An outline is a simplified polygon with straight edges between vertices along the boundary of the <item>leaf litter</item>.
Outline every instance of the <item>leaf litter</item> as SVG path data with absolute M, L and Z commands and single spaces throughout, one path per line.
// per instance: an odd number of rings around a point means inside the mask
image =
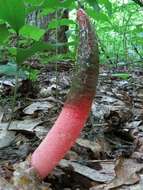
M 27 81 L 21 82 L 22 88 L 19 87 L 17 103 L 17 109 L 15 109 L 14 117 L 7 134 L 10 137 L 9 133 L 13 132 L 15 137 L 5 146 L 0 142 L 0 175 L 0 185 L 1 189 L 23 189 L 60 190 L 88 190 L 103 190 L 113 189 L 126 190 L 136 190 L 141 189 L 143 182 L 142 172 L 143 166 L 143 107 L 143 83 L 142 76 L 138 76 L 134 74 L 126 80 L 119 79 L 114 80 L 114 77 L 109 75 L 107 70 L 103 68 L 99 77 L 99 82 L 96 97 L 93 103 L 91 113 L 87 123 L 80 137 L 70 151 L 66 154 L 64 158 L 50 175 L 42 183 L 32 172 L 28 174 L 29 160 L 24 161 L 34 150 L 52 126 L 58 115 L 65 100 L 70 84 L 70 75 L 68 70 L 64 71 L 60 70 L 58 73 L 58 85 L 54 73 L 45 67 L 41 72 L 39 79 L 38 93 L 30 86 L 22 91 L 24 83 L 31 85 Z M 7 112 L 1 111 L 0 115 L 1 121 L 0 125 L 1 135 L 4 135 L 4 130 L 9 122 L 8 118 L 10 107 Z M 3 96 L 7 87 L 4 83 L 1 91 Z M 13 89 L 13 86 L 8 87 Z M 26 98 L 23 97 L 27 94 Z

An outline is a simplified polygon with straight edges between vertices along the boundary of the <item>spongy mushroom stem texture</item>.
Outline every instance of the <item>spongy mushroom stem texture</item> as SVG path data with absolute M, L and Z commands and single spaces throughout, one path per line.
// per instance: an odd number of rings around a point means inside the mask
M 77 54 L 77 58 L 78 70 L 75 76 L 74 76 L 70 91 L 67 96 L 67 99 L 65 103 L 59 116 L 54 125 L 45 138 L 39 146 L 35 151 L 32 156 L 31 164 L 35 169 L 41 178 L 43 178 L 47 176 L 64 156 L 67 151 L 72 147 L 76 140 L 79 136 L 82 129 L 88 117 L 91 107 L 92 102 L 95 95 L 96 86 L 98 77 L 99 69 L 99 56 L 97 38 L 95 32 L 89 19 L 85 12 L 81 8 L 77 12 L 77 20 L 79 27 L 79 45 Z

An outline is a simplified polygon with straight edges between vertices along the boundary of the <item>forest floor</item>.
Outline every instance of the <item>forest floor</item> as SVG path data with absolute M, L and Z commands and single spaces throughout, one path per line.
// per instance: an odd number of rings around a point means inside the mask
M 143 111 L 143 71 L 139 68 L 134 68 L 134 71 L 126 71 L 130 74 L 123 79 L 123 75 L 117 75 L 113 74 L 125 69 L 120 68 L 108 69 L 103 66 L 100 70 L 98 85 L 95 98 L 92 105 L 92 109 L 86 125 L 80 136 L 73 147 L 65 156 L 54 170 L 44 181 L 47 188 L 43 189 L 44 190 L 107 190 L 113 189 L 122 190 L 139 190 L 143 189 Z M 36 84 L 33 86 L 29 80 L 22 80 L 19 84 L 16 105 L 13 114 L 12 121 L 7 131 L 6 129 L 9 123 L 11 108 L 12 93 L 14 86 L 14 82 L 12 78 L 0 77 L 0 132 L 0 190 L 6 189 L 11 190 L 15 188 L 9 183 L 13 184 L 11 180 L 15 171 L 15 165 L 20 166 L 21 163 L 30 157 L 29 155 L 32 153 L 53 125 L 63 105 L 71 83 L 71 72 L 67 62 L 58 64 L 58 73 L 54 72 L 52 66 L 49 65 L 41 69 L 41 73 Z M 33 187 L 30 189 L 42 189 L 39 182 L 39 186 Z M 26 190 L 26 182 L 22 181 L 25 185 L 24 190 Z

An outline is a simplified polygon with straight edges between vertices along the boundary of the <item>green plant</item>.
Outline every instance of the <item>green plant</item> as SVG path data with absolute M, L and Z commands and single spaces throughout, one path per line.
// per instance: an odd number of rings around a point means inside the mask
M 119 78 L 120 79 L 125 80 L 129 79 L 129 73 L 113 73 L 112 76 L 113 77 Z
M 28 15 L 32 12 L 39 9 L 39 10 L 43 10 L 43 11 L 51 9 L 55 11 L 64 7 L 65 8 L 73 4 L 73 3 L 74 2 L 65 0 L 64 2 L 60 2 L 57 0 L 53 1 L 53 2 L 41 0 L 29 0 L 31 1 L 24 0 L 18 1 L 20 0 L 12 0 L 12 4 L 9 0 L 3 1 L 5 0 L 0 0 L 0 21 L 1 19 L 0 26 L 0 45 L 5 45 L 5 46 L 9 44 L 9 49 L 10 53 L 13 53 L 13 58 L 18 65 L 20 66 L 23 62 L 36 53 L 45 50 L 53 50 L 63 45 L 64 44 L 52 44 L 44 43 L 43 41 L 43 37 L 47 30 L 59 27 L 62 25 L 67 25 L 75 23 L 72 20 L 66 19 L 55 20 L 50 23 L 49 24 L 47 28 L 47 29 L 40 28 L 36 27 L 38 26 L 30 25 L 25 22 Z M 30 45 L 25 48 L 26 47 L 21 47 L 22 40 L 24 43 L 24 40 L 31 41 Z M 11 36 L 15 39 L 15 42 L 14 47 L 10 44 L 10 40 Z
M 54 12 L 64 7 L 68 7 L 69 5 L 73 4 L 73 1 L 69 1 L 65 0 L 64 2 L 60 2 L 57 0 L 53 0 L 52 2 L 48 0 L 47 1 L 41 0 L 12 0 L 12 2 L 8 0 L 0 0 L 0 46 L 8 47 L 7 49 L 9 53 L 9 57 L 10 63 L 0 66 L 1 74 L 14 75 L 16 82 L 12 104 L 12 113 L 13 113 L 16 100 L 16 94 L 18 86 L 18 79 L 19 75 L 21 75 L 23 68 L 22 66 L 25 61 L 36 53 L 41 52 L 45 50 L 49 51 L 54 50 L 60 47 L 66 46 L 69 44 L 63 44 L 57 43 L 53 44 L 51 43 L 47 43 L 43 41 L 44 34 L 46 33 L 46 29 L 39 28 L 36 26 L 27 24 L 26 21 L 27 16 L 32 12 L 36 10 L 40 10 L 53 9 Z M 64 19 L 66 20 L 61 20 L 57 22 L 51 22 L 48 28 L 57 27 L 63 25 L 67 25 L 71 23 L 71 21 Z M 37 74 L 37 71 L 29 70 L 29 78 L 34 81 Z M 23 44 L 24 47 L 21 46 L 24 41 L 26 42 L 29 41 L 30 43 Z M 9 127 L 12 120 L 12 115 L 8 126 Z

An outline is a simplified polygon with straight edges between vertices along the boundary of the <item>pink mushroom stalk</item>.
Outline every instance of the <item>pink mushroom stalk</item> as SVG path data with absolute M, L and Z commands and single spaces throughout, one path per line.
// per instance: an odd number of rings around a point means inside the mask
M 32 156 L 31 164 L 35 169 L 40 176 L 42 178 L 46 177 L 54 168 L 72 146 L 76 140 L 79 136 L 82 129 L 89 115 L 93 98 L 94 98 L 97 81 L 98 77 L 99 67 L 99 60 L 98 45 L 96 36 L 88 17 L 85 12 L 81 8 L 77 12 L 77 19 L 79 27 L 79 46 L 77 56 L 78 71 L 74 77 L 70 91 L 68 94 L 67 99 L 59 116 L 54 125 L 45 138 L 39 146 L 35 151 Z

